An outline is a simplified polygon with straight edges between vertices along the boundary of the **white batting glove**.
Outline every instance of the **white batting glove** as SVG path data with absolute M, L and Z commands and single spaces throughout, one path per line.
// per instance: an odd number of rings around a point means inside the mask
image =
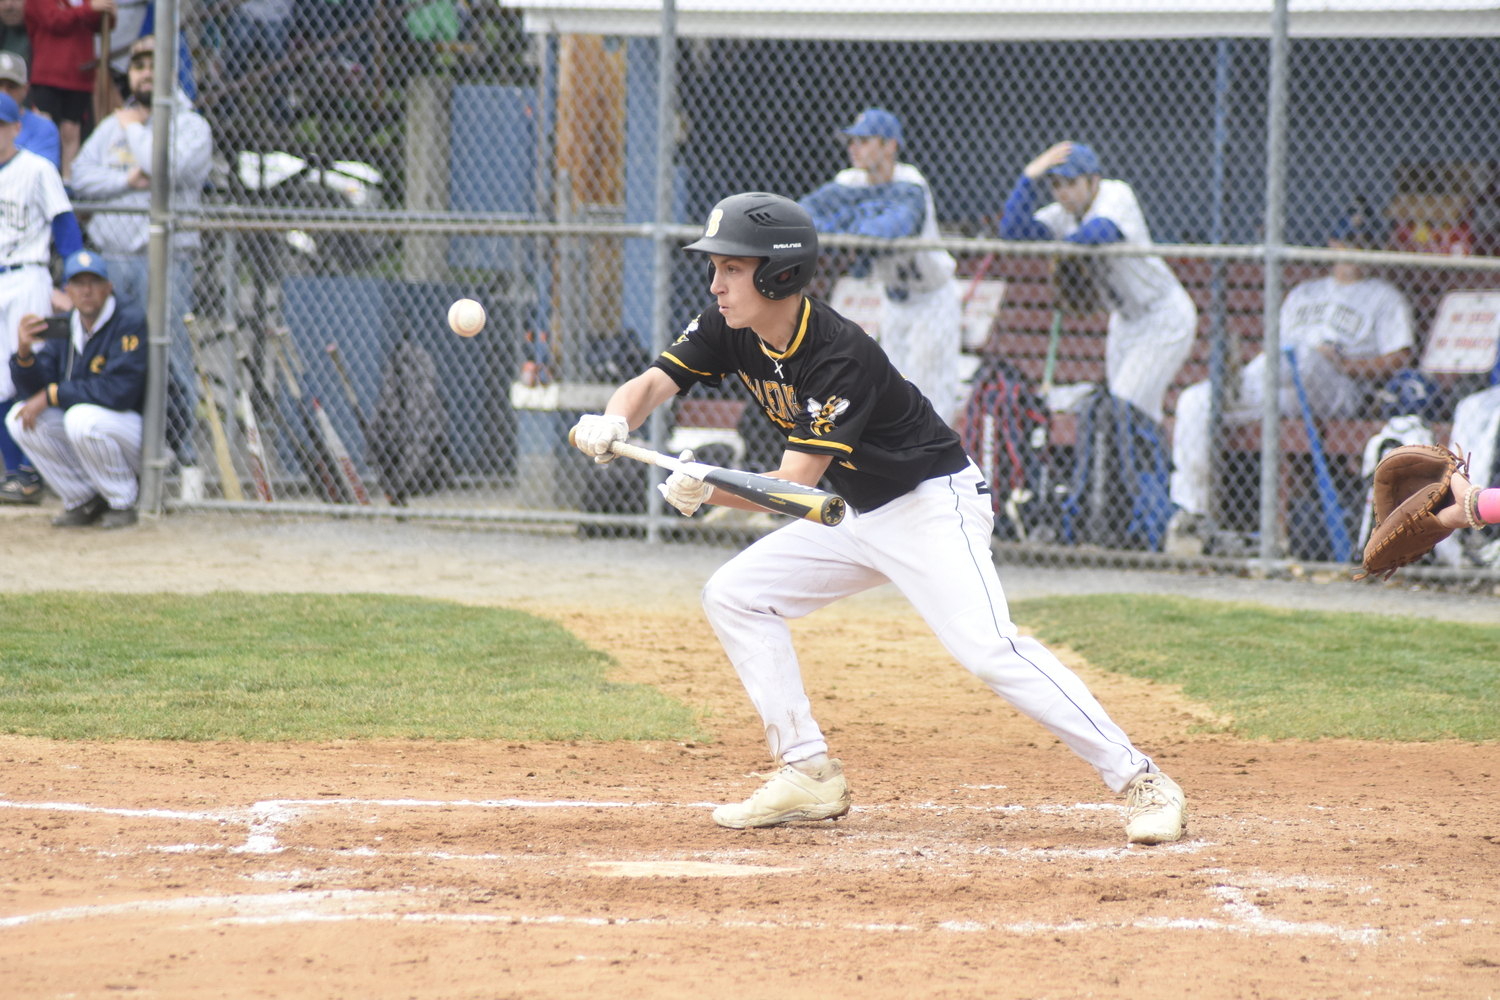
M 669 504 L 685 516 L 692 516 L 708 499 L 713 491 L 713 487 L 703 480 L 696 479 L 681 471 L 673 473 L 664 483 L 658 485 L 658 489 Z M 679 456 L 679 460 L 685 462 L 694 462 L 694 453 L 690 450 L 684 450 Z
M 624 442 L 628 439 L 629 426 L 625 417 L 617 415 L 584 414 L 573 429 L 571 436 L 576 447 L 585 454 L 593 457 L 596 463 L 605 464 L 617 457 L 609 448 L 614 441 Z

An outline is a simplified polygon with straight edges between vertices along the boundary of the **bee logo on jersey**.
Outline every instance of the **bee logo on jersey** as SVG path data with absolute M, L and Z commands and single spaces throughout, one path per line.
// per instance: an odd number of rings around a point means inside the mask
M 695 317 L 687 326 L 679 337 L 674 342 L 674 346 L 686 342 L 691 334 L 699 328 L 699 318 Z
M 821 436 L 833 432 L 835 420 L 851 406 L 849 400 L 831 396 L 825 404 L 809 397 L 807 410 L 811 418 L 810 430 L 816 436 Z

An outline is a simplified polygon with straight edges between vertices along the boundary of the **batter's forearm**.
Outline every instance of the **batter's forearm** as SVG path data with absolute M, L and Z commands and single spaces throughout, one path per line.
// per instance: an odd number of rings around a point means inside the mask
M 679 392 L 677 384 L 660 369 L 653 368 L 621 385 L 614 393 L 605 409 L 605 415 L 623 416 L 632 430 L 642 425 L 654 410 Z

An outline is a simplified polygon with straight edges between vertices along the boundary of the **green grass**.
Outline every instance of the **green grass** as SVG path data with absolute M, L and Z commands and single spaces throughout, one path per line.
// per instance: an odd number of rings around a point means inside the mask
M 263 595 L 223 592 L 203 596 L 46 592 L 32 595 L 0 595 L 0 732 L 60 738 L 130 738 L 271 740 L 386 737 L 544 739 L 640 739 L 701 738 L 692 710 L 647 686 L 606 682 L 610 660 L 555 624 L 518 612 L 412 598 L 371 595 Z
M 1500 627 L 1364 614 L 1284 610 L 1260 605 L 1153 596 L 1111 595 L 1027 600 L 1011 605 L 1015 621 L 1033 627 L 1044 640 L 1068 644 L 1096 667 L 1181 686 L 1185 694 L 1233 717 L 1235 733 L 1255 739 L 1338 737 L 1393 740 L 1494 739 L 1500 734 Z

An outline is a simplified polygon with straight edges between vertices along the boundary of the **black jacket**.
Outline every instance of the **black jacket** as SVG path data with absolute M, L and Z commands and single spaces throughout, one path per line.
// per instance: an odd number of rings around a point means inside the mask
M 10 357 L 10 372 L 18 396 L 24 398 L 47 389 L 49 402 L 66 410 L 79 403 L 87 403 L 118 411 L 142 412 L 147 372 L 146 324 L 143 312 L 132 303 L 122 304 L 116 298 L 114 314 L 86 340 L 82 352 L 75 351 L 71 338 L 47 341 L 31 355 L 30 364 L 23 364 L 15 354 Z

